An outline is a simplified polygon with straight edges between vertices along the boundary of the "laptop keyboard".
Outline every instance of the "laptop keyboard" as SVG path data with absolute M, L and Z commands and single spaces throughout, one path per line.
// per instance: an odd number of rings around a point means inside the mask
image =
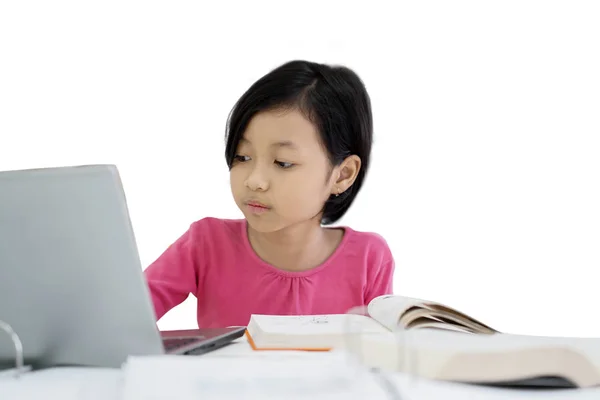
M 163 339 L 163 345 L 166 351 L 175 350 L 173 349 L 179 348 L 198 341 L 200 337 L 196 337 L 192 338 L 167 338 Z

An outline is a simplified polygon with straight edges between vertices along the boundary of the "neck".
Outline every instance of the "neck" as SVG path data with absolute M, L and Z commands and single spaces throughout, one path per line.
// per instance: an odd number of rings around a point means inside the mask
M 254 250 L 258 256 L 266 262 L 282 270 L 297 271 L 306 270 L 317 266 L 323 262 L 331 253 L 328 249 L 330 246 L 325 230 L 320 225 L 319 220 L 311 220 L 305 222 L 287 227 L 279 231 L 268 233 L 257 232 L 248 225 L 248 238 Z

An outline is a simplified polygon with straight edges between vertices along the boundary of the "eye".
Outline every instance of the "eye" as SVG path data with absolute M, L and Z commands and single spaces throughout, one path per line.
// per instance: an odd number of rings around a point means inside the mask
M 295 165 L 294 164 L 287 162 L 275 161 L 276 164 L 281 168 L 286 169 L 290 168 Z
M 250 158 L 246 156 L 239 155 L 235 155 L 234 157 L 234 161 L 240 162 L 244 162 L 249 161 Z

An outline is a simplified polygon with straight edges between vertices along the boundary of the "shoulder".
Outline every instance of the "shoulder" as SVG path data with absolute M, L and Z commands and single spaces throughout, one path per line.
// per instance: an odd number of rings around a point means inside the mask
M 196 242 L 208 243 L 211 246 L 216 246 L 221 247 L 227 244 L 239 244 L 243 241 L 245 226 L 245 219 L 226 219 L 211 217 L 205 217 L 190 224 L 188 235 Z
M 220 232 L 229 233 L 240 231 L 244 227 L 245 220 L 241 219 L 224 219 L 212 217 L 206 217 L 199 220 L 192 222 L 190 226 L 190 231 L 199 233 L 208 231 L 212 233 L 216 232 Z
M 374 298 L 381 295 L 393 293 L 394 287 L 393 282 L 395 270 L 395 262 L 390 248 L 386 239 L 380 234 L 373 232 L 367 232 L 354 230 L 350 228 L 345 228 L 348 235 L 345 253 L 354 260 L 358 261 L 363 267 L 365 280 L 364 287 L 364 300 L 366 305 Z
M 369 261 L 380 264 L 393 263 L 393 255 L 386 239 L 381 235 L 377 233 L 368 231 L 361 231 L 353 229 L 349 227 L 344 227 L 347 237 L 346 246 L 357 256 L 367 257 Z

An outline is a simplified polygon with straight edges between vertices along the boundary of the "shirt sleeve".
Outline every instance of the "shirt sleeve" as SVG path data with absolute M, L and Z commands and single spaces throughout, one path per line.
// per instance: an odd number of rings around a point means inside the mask
M 395 268 L 395 263 L 392 257 L 378 266 L 379 267 L 374 268 L 369 284 L 365 293 L 365 304 L 369 304 L 376 297 L 384 295 L 393 294 L 393 280 Z
M 173 308 L 186 300 L 190 293 L 196 294 L 199 280 L 196 254 L 198 247 L 197 234 L 190 228 L 162 253 L 157 260 L 150 265 L 144 272 L 154 307 L 157 321 Z

